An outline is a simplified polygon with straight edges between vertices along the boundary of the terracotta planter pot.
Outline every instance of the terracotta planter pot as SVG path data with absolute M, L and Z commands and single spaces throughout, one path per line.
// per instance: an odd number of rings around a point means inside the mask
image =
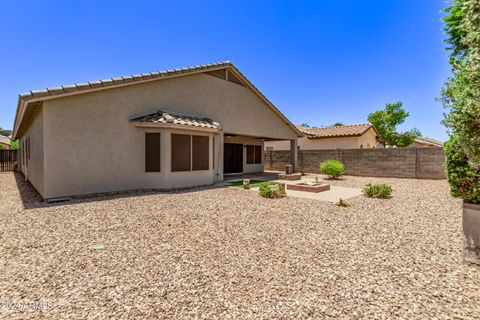
M 463 202 L 463 221 L 464 243 L 465 248 L 464 253 L 464 261 L 470 264 L 474 264 L 480 267 L 480 204 L 474 204 Z

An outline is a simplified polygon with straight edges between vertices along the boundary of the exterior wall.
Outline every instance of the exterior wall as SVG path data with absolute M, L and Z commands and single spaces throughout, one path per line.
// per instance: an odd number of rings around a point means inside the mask
M 10 150 L 11 148 L 11 142 L 9 138 L 5 137 L 0 137 L 0 150 Z
M 362 136 L 358 137 L 358 148 L 362 148 L 366 149 L 375 148 L 377 147 L 376 134 L 374 129 L 370 128 L 367 132 L 365 132 Z
M 146 173 L 144 169 L 144 133 L 147 129 L 134 127 L 128 120 L 134 117 L 162 110 L 184 114 L 210 118 L 221 123 L 224 132 L 233 134 L 284 139 L 293 139 L 297 134 L 256 95 L 248 88 L 207 75 L 199 74 L 128 86 L 44 101 L 45 133 L 45 187 L 44 198 L 53 198 L 73 195 L 120 191 L 124 190 L 150 188 L 176 188 L 208 184 L 222 179 L 223 157 L 219 155 L 218 172 L 202 172 L 172 173 L 167 175 L 168 170 L 166 166 L 170 161 L 168 131 L 161 135 L 162 145 L 162 173 Z M 247 165 L 244 172 L 262 171 L 263 165 Z M 215 140 L 218 145 L 217 152 L 221 149 L 223 136 L 219 135 Z
M 18 161 L 19 169 L 42 196 L 45 194 L 44 173 L 44 109 L 42 106 L 36 113 L 32 122 L 20 141 L 21 150 L 18 156 Z M 27 139 L 30 139 L 30 159 L 24 163 L 24 157 L 26 157 L 25 147 Z
M 46 184 L 45 199 L 69 196 L 140 189 L 172 189 L 213 184 L 212 183 L 222 178 L 219 173 L 220 135 L 215 133 L 188 130 L 134 127 L 130 143 L 114 150 L 106 142 L 105 147 L 99 141 L 88 147 L 81 145 L 82 141 L 80 138 L 78 148 L 74 148 L 60 157 L 47 153 Z M 209 137 L 209 170 L 172 172 L 171 167 L 171 133 L 194 135 L 203 135 Z M 160 172 L 145 172 L 145 132 L 160 132 L 160 157 L 161 165 Z M 215 139 L 215 156 L 212 149 Z M 47 142 L 48 148 L 56 148 Z M 77 161 L 76 158 L 83 158 L 85 161 Z M 87 155 L 92 160 L 86 160 Z M 113 152 L 109 157 L 108 152 Z
M 417 153 L 417 173 L 416 171 L 417 178 L 427 178 L 431 177 L 446 178 L 445 169 L 443 165 L 445 161 L 445 156 L 442 148 L 429 147 L 431 148 L 420 148 L 416 149 Z
M 331 138 L 311 139 L 304 137 L 298 139 L 298 145 L 301 150 L 312 150 L 335 149 L 341 148 L 342 149 L 355 149 L 363 147 L 364 148 L 371 148 L 376 147 L 376 135 L 374 130 L 370 129 L 363 135 L 359 137 L 345 137 Z M 290 150 L 290 141 L 265 141 L 265 148 L 271 147 L 275 150 Z
M 240 136 L 234 137 L 230 137 L 226 136 L 228 137 L 224 137 L 224 143 L 236 143 L 244 145 L 243 152 L 243 173 L 252 173 L 263 172 L 264 168 L 264 154 L 262 154 L 262 164 L 246 164 L 246 145 L 257 145 L 261 146 L 263 151 L 263 141 L 259 139 L 256 139 L 252 137 Z
M 303 150 L 333 149 L 340 148 L 359 148 L 358 137 L 345 137 L 335 138 L 315 139 L 311 139 L 304 137 L 298 139 L 298 146 Z M 269 147 L 273 147 L 273 150 L 290 150 L 290 141 L 265 141 L 265 148 Z
M 298 171 L 303 172 L 316 173 L 320 173 L 319 164 L 323 161 L 329 159 L 334 159 L 342 162 L 345 166 L 345 175 L 351 175 L 381 177 L 417 178 L 432 179 L 445 179 L 444 162 L 444 154 L 442 148 L 384 148 L 380 149 L 347 149 L 325 150 L 300 150 L 298 158 Z M 285 167 L 290 161 L 290 151 L 265 151 L 265 170 L 278 170 L 283 171 Z

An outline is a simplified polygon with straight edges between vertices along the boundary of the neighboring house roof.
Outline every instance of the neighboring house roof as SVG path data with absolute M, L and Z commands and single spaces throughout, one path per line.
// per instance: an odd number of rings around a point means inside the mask
M 9 145 L 10 147 L 11 143 L 11 140 L 7 137 L 0 137 L 0 144 Z
M 367 132 L 369 129 L 373 128 L 378 137 L 378 134 L 372 124 L 357 124 L 353 125 L 335 126 L 323 128 L 310 128 L 302 126 L 297 126 L 298 129 L 306 136 L 310 139 L 328 138 L 335 137 L 351 137 L 360 136 Z
M 21 128 L 24 118 L 31 118 L 37 107 L 39 106 L 33 103 L 75 94 L 79 94 L 116 87 L 141 83 L 194 74 L 227 69 L 235 75 L 230 81 L 242 84 L 254 91 L 268 106 L 300 136 L 302 136 L 300 131 L 257 89 L 230 61 L 222 62 L 168 70 L 147 73 L 113 78 L 48 88 L 41 90 L 32 90 L 19 95 L 13 133 L 14 139 L 19 137 L 19 129 Z M 31 111 L 26 107 L 32 105 Z
M 184 126 L 204 128 L 213 129 L 221 129 L 221 125 L 219 123 L 212 120 L 208 118 L 202 118 L 165 112 L 163 111 L 158 111 L 154 113 L 134 118 L 130 120 L 131 122 L 144 123 L 150 123 L 162 125 L 179 125 Z
M 444 146 L 444 142 L 432 138 L 426 137 L 418 137 L 414 139 L 414 142 L 421 144 L 425 144 L 439 147 L 443 147 Z

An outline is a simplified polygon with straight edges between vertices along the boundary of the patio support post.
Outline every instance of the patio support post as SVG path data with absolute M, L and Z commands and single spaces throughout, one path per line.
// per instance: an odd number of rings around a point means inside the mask
M 290 140 L 290 163 L 292 166 L 292 173 L 293 173 L 297 172 L 298 154 L 298 146 L 297 139 L 294 139 Z
M 217 165 L 218 167 L 217 171 L 218 173 L 217 181 L 224 181 L 224 133 L 222 130 L 219 135 L 219 151 L 218 149 L 219 155 L 219 160 Z

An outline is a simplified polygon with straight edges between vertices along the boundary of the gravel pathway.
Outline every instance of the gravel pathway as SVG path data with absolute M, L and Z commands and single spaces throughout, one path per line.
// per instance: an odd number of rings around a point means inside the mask
M 151 318 L 174 319 L 194 318 L 207 319 L 221 318 L 342 319 L 416 319 L 435 318 L 480 319 L 480 270 L 462 264 L 461 214 L 459 201 L 450 198 L 446 181 L 349 177 L 331 184 L 361 188 L 366 182 L 389 182 L 394 188 L 393 198 L 387 200 L 371 199 L 360 196 L 348 200 L 350 207 L 342 208 L 330 203 L 298 198 L 264 199 L 253 192 L 228 188 L 209 188 L 167 193 L 148 193 L 71 201 L 60 204 L 41 203 L 29 185 L 13 174 L 0 174 L 0 318 L 19 319 L 104 319 Z

